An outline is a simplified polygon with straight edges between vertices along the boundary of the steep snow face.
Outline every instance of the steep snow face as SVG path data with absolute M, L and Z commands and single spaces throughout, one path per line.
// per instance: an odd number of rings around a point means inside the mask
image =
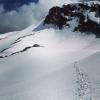
M 80 92 L 77 93 L 77 89 L 82 89 L 81 86 L 85 86 L 84 84 L 85 84 L 94 88 L 96 84 L 94 82 L 100 79 L 97 77 L 95 81 L 95 77 L 99 75 L 99 59 L 100 43 L 100 39 L 95 38 L 95 35 L 91 34 L 87 35 L 88 34 L 81 34 L 81 32 L 73 32 L 73 29 L 78 25 L 77 18 L 76 18 L 71 21 L 69 21 L 69 23 L 71 27 L 66 26 L 61 30 L 57 29 L 53 24 L 43 26 L 43 21 L 40 22 L 39 25 L 33 25 L 29 27 L 28 28 L 18 32 L 8 33 L 0 36 L 0 99 L 5 100 L 59 100 L 72 100 L 76 99 Z M 94 97 L 95 100 L 100 100 L 94 95 L 99 94 L 99 91 L 94 91 L 89 88 L 87 88 L 83 87 L 82 93 L 87 93 L 82 96 L 78 96 L 79 100 L 90 100 Z M 80 71 L 76 72 L 75 73 L 74 63 L 77 62 L 77 66 L 75 67 Z M 86 80 L 88 75 L 89 80 L 85 81 L 85 78 Z M 83 82 L 82 80 L 84 75 L 85 77 Z M 94 66 L 96 66 L 96 70 L 94 70 Z M 80 82 L 76 85 L 76 81 Z M 91 72 L 91 68 L 93 68 L 93 71 Z M 91 93 L 89 92 L 93 92 L 93 96 Z M 85 99 L 81 99 L 84 97 L 85 95 Z M 79 80 L 80 76 L 82 79 Z M 97 63 L 96 62 L 96 58 L 97 60 L 98 58 Z M 76 78 L 76 74 L 78 75 Z M 93 72 L 94 74 L 91 73 Z M 86 73 L 87 75 L 84 74 Z M 92 82 L 91 84 L 89 83 Z
M 11 35 L 5 34 L 5 36 L 1 36 L 0 45 L 0 69 L 1 67 L 0 74 L 0 98 L 3 100 L 12 100 L 10 99 L 17 100 L 25 100 L 29 99 L 32 100 L 36 99 L 41 100 L 52 100 L 50 99 L 57 100 L 73 100 L 75 97 L 75 90 L 76 90 L 74 70 L 73 65 L 72 63 L 79 60 L 84 58 L 99 51 L 100 44 L 99 43 L 99 39 L 96 39 L 94 35 L 82 35 L 81 33 L 77 33 L 73 32 L 69 29 L 57 30 L 59 29 L 50 28 L 44 29 L 40 31 L 33 31 L 33 26 L 30 26 L 30 27 L 22 31 L 18 32 L 14 35 L 13 36 L 11 32 Z

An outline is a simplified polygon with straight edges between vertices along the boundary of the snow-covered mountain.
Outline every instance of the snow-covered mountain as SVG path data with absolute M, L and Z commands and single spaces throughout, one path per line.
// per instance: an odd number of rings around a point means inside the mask
M 100 62 L 100 38 L 95 37 L 99 37 L 100 27 L 99 11 L 100 3 L 96 1 L 95 2 L 79 3 L 75 3 L 67 5 L 63 5 L 63 7 L 55 7 L 51 8 L 46 18 L 42 20 L 39 24 L 31 26 L 21 31 L 12 32 L 0 35 L 0 100 L 57 100 L 100 100 L 100 67 L 99 69 Z

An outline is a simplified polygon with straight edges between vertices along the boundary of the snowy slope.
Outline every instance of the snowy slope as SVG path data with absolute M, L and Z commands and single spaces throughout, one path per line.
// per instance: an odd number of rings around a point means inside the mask
M 99 82 L 99 73 L 100 75 L 99 67 L 100 63 L 99 59 L 100 55 L 100 39 L 95 36 L 96 35 L 91 34 L 87 35 L 83 33 L 79 32 L 73 32 L 72 30 L 74 26 L 78 24 L 76 20 L 78 19 L 73 19 L 75 20 L 70 21 L 70 28 L 66 26 L 61 30 L 60 30 L 53 25 L 47 25 L 43 26 L 43 20 L 37 25 L 33 25 L 21 31 L 8 33 L 5 34 L 0 36 L 0 100 L 55 100 L 99 100 L 99 93 L 100 95 L 99 86 L 100 86 Z M 77 64 L 74 63 L 77 62 Z M 79 90 L 80 88 L 81 92 Z M 78 84 L 76 83 L 79 82 Z
M 96 53 L 84 59 L 79 61 L 77 65 L 82 71 L 86 73 L 87 76 L 88 74 L 88 77 L 91 83 L 90 82 L 91 86 L 91 92 L 93 99 L 94 100 L 99 100 L 100 98 L 100 69 L 99 71 L 100 67 L 99 69 L 100 65 L 100 58 L 99 60 L 100 56 L 100 52 L 99 52 L 97 53 Z

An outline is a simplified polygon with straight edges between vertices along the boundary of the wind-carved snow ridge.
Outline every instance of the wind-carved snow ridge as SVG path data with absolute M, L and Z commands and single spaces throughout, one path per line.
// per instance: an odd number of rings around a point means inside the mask
M 35 43 L 28 45 L 27 45 L 23 47 L 23 45 L 20 49 L 19 47 L 19 50 L 14 50 L 16 51 L 11 52 L 8 50 L 12 49 L 18 45 L 19 42 L 19 45 L 22 41 L 23 43 L 23 39 L 29 38 L 35 35 L 33 32 L 32 34 L 30 34 L 18 37 L 14 42 L 9 45 L 9 47 L 7 47 L 0 51 L 0 58 L 4 58 L 17 54 L 24 52 L 32 48 L 37 47 L 43 47 L 45 46 L 40 46 L 40 45 Z M 5 38 L 4 37 L 4 39 L 5 39 Z M 24 40 L 24 42 L 25 42 L 25 41 Z
M 37 44 L 34 44 L 34 45 L 26 47 L 23 49 L 19 51 L 9 54 L 3 55 L 5 56 L 0 56 L 0 58 L 4 58 L 17 54 L 27 51 L 27 50 L 32 48 L 35 47 L 43 47 L 45 46 L 41 46 Z M 0 53 L 2 53 L 8 49 L 10 49 L 12 47 L 5 49 Z
M 92 89 L 91 82 L 89 82 L 88 75 L 87 75 L 79 69 L 78 64 L 77 66 L 77 62 L 75 62 L 74 65 L 75 70 L 76 74 L 77 82 L 76 80 L 77 88 L 76 96 L 75 100 L 93 100 L 92 93 Z

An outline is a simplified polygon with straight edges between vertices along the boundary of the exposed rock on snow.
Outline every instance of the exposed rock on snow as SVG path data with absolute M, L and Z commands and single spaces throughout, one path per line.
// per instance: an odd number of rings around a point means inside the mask
M 70 22 L 75 19 L 77 19 L 78 23 L 78 25 L 74 27 L 74 30 L 72 31 L 86 32 L 84 33 L 90 34 L 94 34 L 98 37 L 100 37 L 100 2 L 88 2 L 84 3 L 77 3 L 64 5 L 61 7 L 59 7 L 57 6 L 50 9 L 49 12 L 44 21 L 44 25 L 47 24 L 53 24 L 59 28 L 60 29 L 61 29 L 66 26 L 70 26 L 70 24 L 67 24 Z

